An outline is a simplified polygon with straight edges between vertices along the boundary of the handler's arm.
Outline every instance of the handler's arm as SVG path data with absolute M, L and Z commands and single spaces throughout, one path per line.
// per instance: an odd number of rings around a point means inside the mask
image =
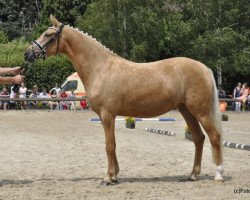
M 14 83 L 17 84 L 21 84 L 23 82 L 24 78 L 24 76 L 18 75 L 17 75 L 13 77 L 4 77 L 0 76 L 0 84 L 10 84 Z
M 6 68 L 4 68 L 0 67 L 0 74 L 11 74 L 16 75 L 20 73 L 21 71 L 21 67 Z

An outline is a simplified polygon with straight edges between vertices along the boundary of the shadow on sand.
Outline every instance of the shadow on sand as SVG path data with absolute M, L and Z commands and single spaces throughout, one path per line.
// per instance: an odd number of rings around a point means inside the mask
M 167 182 L 188 182 L 190 181 L 189 176 L 183 175 L 179 176 L 167 176 L 148 178 L 132 178 L 134 177 L 128 178 L 120 178 L 118 183 L 116 184 L 127 183 L 148 183 Z M 61 181 L 70 181 L 74 182 L 89 181 L 100 181 L 101 183 L 102 178 L 90 177 L 82 177 L 78 178 L 74 178 L 50 179 L 43 178 L 45 179 L 29 180 L 1 180 L 0 183 L 0 187 L 4 186 L 5 185 L 24 185 L 31 184 L 35 182 L 44 181 L 52 182 Z M 198 181 L 202 181 L 209 180 L 213 181 L 214 177 L 214 176 L 205 175 L 201 175 L 199 176 L 198 177 Z M 230 176 L 224 176 L 224 181 L 226 182 L 231 180 L 233 178 Z

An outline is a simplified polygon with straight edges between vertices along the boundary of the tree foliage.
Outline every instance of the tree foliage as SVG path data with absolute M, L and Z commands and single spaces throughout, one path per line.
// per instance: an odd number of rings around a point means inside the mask
M 39 9 L 39 5 L 40 5 L 38 0 L 34 1 L 35 0 L 18 0 L 20 1 L 12 0 L 0 0 L 0 30 L 1 30 L 6 33 L 9 38 L 12 39 L 25 36 L 26 37 L 30 37 L 33 27 L 37 22 L 38 13 Z
M 110 0 L 102 1 L 98 0 L 91 4 L 88 8 L 86 14 L 77 21 L 77 26 L 83 30 L 90 33 L 99 40 L 120 55 L 135 61 L 140 61 L 155 60 L 159 58 L 161 47 L 162 29 L 165 22 L 161 16 L 164 12 L 163 5 L 163 0 L 156 1 L 148 0 L 143 1 L 135 0 Z

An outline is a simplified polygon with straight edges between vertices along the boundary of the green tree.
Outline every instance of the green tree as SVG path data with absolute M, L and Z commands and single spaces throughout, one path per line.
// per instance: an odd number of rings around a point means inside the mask
M 13 0 L 0 0 L 0 22 L 1 20 L 0 26 L 0 30 L 3 30 L 10 39 L 17 38 L 21 36 L 29 37 L 31 35 L 33 26 L 37 21 L 37 13 L 38 15 L 37 9 L 39 9 L 38 0 L 35 1 L 31 0 L 21 0 L 17 1 Z
M 82 30 L 90 33 L 105 45 L 113 50 L 120 55 L 136 61 L 147 61 L 159 59 L 161 48 L 161 38 L 163 33 L 164 21 L 162 15 L 166 14 L 163 6 L 165 1 L 161 0 L 159 1 L 151 0 L 142 1 L 136 0 L 108 0 L 102 1 L 98 0 L 91 4 L 88 8 L 85 15 L 77 20 L 77 26 L 81 28 Z
M 246 0 L 240 1 L 234 0 L 230 1 L 222 0 L 223 1 L 211 0 L 205 1 L 199 0 L 183 1 L 177 0 L 173 0 L 171 4 L 180 9 L 175 9 L 170 16 L 166 17 L 166 22 L 164 38 L 164 51 L 166 57 L 179 56 L 187 56 L 198 60 L 202 62 L 212 69 L 216 75 L 217 68 L 222 68 L 223 88 L 231 91 L 237 81 L 250 81 L 250 59 L 249 54 L 250 36 L 248 27 L 250 26 L 247 4 Z
M 50 21 L 49 20 L 50 13 L 57 17 L 60 21 L 65 22 L 73 26 L 75 25 L 75 20 L 76 22 L 77 17 L 82 16 L 85 12 L 88 5 L 88 4 L 92 2 L 92 0 L 60 0 L 56 1 L 52 0 L 43 0 L 42 2 L 42 6 L 41 11 L 39 16 L 40 20 L 42 23 Z
M 78 17 L 82 16 L 85 12 L 87 8 L 87 6 L 94 0 L 60 0 L 56 1 L 52 0 L 42 0 L 41 3 L 41 8 L 39 14 L 38 20 L 39 22 L 33 27 L 34 29 L 32 38 L 33 40 L 40 36 L 42 32 L 46 30 L 48 26 L 52 26 L 49 18 L 50 14 L 52 14 L 59 20 L 64 23 L 68 24 L 75 27 L 75 23 Z
M 8 42 L 8 38 L 6 34 L 2 31 L 0 31 L 0 43 L 7 43 Z

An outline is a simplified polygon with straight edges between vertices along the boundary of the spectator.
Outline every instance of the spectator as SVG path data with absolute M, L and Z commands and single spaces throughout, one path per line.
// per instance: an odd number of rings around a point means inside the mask
M 248 108 L 249 111 L 250 107 L 250 87 L 248 87 L 248 95 L 247 104 L 246 104 Z
M 225 94 L 226 95 L 224 90 L 223 90 L 221 86 L 219 86 L 218 89 L 218 94 L 219 98 L 225 98 Z
M 49 104 L 51 110 L 53 110 L 53 108 L 55 108 L 59 109 L 59 105 L 58 101 L 50 101 Z M 57 94 L 56 90 L 51 90 L 50 95 L 51 98 L 57 98 L 58 97 Z
M 241 83 L 239 82 L 234 89 L 233 94 L 233 98 L 236 98 L 240 96 L 241 87 Z
M 69 101 L 69 105 L 68 103 L 70 110 L 74 110 L 75 111 L 76 110 L 75 105 L 75 101 Z M 72 91 L 71 89 L 70 95 L 69 93 L 69 98 L 76 98 L 76 96 L 73 89 Z
M 21 83 L 21 85 L 19 89 L 19 98 L 26 98 L 27 90 L 27 88 L 26 88 L 24 83 Z M 22 101 L 20 102 L 21 104 L 21 109 L 26 109 L 26 101 Z
M 246 104 L 248 97 L 248 86 L 246 82 L 242 85 L 242 87 L 240 92 L 240 96 L 236 98 L 240 100 L 240 104 L 244 107 L 242 108 L 244 112 L 246 108 Z
M 221 98 L 225 98 L 226 95 L 225 92 L 219 84 L 218 89 L 218 97 Z M 220 100 L 219 105 L 221 111 L 226 111 L 227 107 L 227 103 L 225 101 L 221 101 Z
M 8 92 L 6 87 L 3 87 L 3 89 L 1 93 L 0 92 L 0 97 L 3 98 L 8 98 L 9 96 L 9 92 Z M 7 110 L 8 101 L 0 101 L 0 109 L 2 109 Z
M 239 97 L 240 95 L 241 87 L 241 83 L 239 82 L 234 89 L 233 94 L 233 98 L 235 98 L 235 99 Z M 234 111 L 238 111 L 240 108 L 240 103 L 238 102 L 233 102 L 233 105 L 232 106 Z
M 29 97 L 29 98 L 33 99 L 31 98 L 38 98 L 39 92 L 38 94 L 38 89 L 37 85 L 34 85 L 32 89 L 31 93 Z M 37 107 L 37 102 L 35 101 L 29 101 L 28 104 L 28 108 Z
M 85 99 L 81 101 L 80 100 L 81 109 L 84 110 L 88 110 L 88 107 L 86 99 Z M 84 96 L 83 95 L 83 97 L 84 97 Z
M 14 98 L 18 98 L 18 93 L 17 93 L 13 90 L 14 86 L 11 86 L 10 98 L 13 99 Z M 11 108 L 17 108 L 17 104 L 16 101 L 14 101 L 10 100 L 8 103 L 8 107 Z
M 58 83 L 56 83 L 54 88 L 53 88 L 48 92 L 51 93 L 53 89 L 54 90 L 55 90 L 57 95 L 59 95 L 59 94 L 61 91 L 61 89 L 58 85 Z
M 50 98 L 50 96 L 48 94 L 46 89 L 44 88 L 42 92 L 38 95 L 38 98 Z M 42 106 L 40 107 L 46 107 L 48 103 L 48 101 L 42 101 L 38 104 Z
M 68 109 L 67 104 L 68 106 L 68 102 L 66 101 L 60 101 L 59 104 L 59 110 Z M 59 94 L 59 98 L 63 99 L 68 97 L 68 96 L 64 90 L 62 90 Z

